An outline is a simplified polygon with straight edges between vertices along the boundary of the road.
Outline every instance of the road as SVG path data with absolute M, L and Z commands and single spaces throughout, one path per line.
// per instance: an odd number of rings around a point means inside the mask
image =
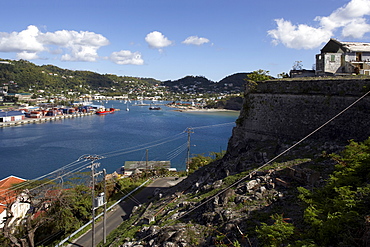
M 165 177 L 163 178 L 157 178 L 150 184 L 144 188 L 139 192 L 133 196 L 136 199 L 130 199 L 130 197 L 120 203 L 113 209 L 107 213 L 106 222 L 106 232 L 108 237 L 110 232 L 117 228 L 121 223 L 129 217 L 131 213 L 134 206 L 148 202 L 150 197 L 152 197 L 154 192 L 157 188 L 167 188 L 172 186 L 179 182 L 182 179 L 177 179 L 177 180 L 173 177 Z M 92 234 L 91 230 L 90 230 L 67 246 L 72 247 L 78 246 L 81 247 L 92 247 Z M 95 245 L 96 245 L 103 240 L 103 221 L 95 223 Z

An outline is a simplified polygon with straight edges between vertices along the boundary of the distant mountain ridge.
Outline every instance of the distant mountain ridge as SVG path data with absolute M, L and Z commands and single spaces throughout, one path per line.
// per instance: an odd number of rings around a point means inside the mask
M 231 75 L 227 76 L 218 82 L 212 81 L 203 76 L 187 76 L 183 78 L 177 80 L 171 81 L 173 80 L 164 81 L 163 85 L 167 86 L 171 90 L 175 92 L 178 91 L 185 91 L 200 93 L 206 93 L 211 91 L 221 93 L 219 92 L 234 93 L 241 93 L 244 89 L 245 80 L 249 73 L 236 73 Z

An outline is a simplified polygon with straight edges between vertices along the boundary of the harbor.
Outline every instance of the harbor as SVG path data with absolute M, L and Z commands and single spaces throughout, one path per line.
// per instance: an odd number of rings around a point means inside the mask
M 95 112 L 89 112 L 87 113 L 81 113 L 69 114 L 53 116 L 47 116 L 39 118 L 28 118 L 21 120 L 12 121 L 6 122 L 0 122 L 0 128 L 7 127 L 15 126 L 20 125 L 31 124 L 47 122 L 51 121 L 55 121 L 65 119 L 67 119 L 95 115 Z
M 128 103 L 130 111 L 126 111 L 126 103 L 118 101 L 111 102 L 116 110 L 113 114 L 99 115 L 91 113 L 76 112 L 72 114 L 68 114 L 38 118 L 27 118 L 13 122 L 0 122 L 1 137 L 0 142 L 0 172 L 3 177 L 13 175 L 28 179 L 32 179 L 69 164 L 74 168 L 75 161 L 84 154 L 97 154 L 105 157 L 99 161 L 101 167 L 106 169 L 108 173 L 112 173 L 124 165 L 126 161 L 152 161 L 171 161 L 171 167 L 180 171 L 185 170 L 185 166 L 188 135 L 184 130 L 189 127 L 204 126 L 212 126 L 207 128 L 195 129 L 191 136 L 190 154 L 203 154 L 207 155 L 211 152 L 219 152 L 226 149 L 227 142 L 230 136 L 238 114 L 233 112 L 176 112 L 173 107 L 162 106 L 160 111 L 150 111 L 147 106 L 140 106 Z M 150 105 L 151 101 L 143 101 Z M 145 157 L 148 149 L 148 158 Z M 231 124 L 218 126 L 225 123 Z

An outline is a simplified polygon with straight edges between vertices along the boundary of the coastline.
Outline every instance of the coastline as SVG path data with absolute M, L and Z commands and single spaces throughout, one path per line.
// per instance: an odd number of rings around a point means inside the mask
M 94 111 L 90 113 L 84 113 L 70 114 L 54 116 L 46 116 L 39 118 L 28 118 L 21 120 L 12 121 L 4 122 L 0 122 L 0 128 L 7 127 L 22 125 L 27 124 L 37 123 L 41 123 L 49 121 L 53 121 L 58 120 L 72 118 L 78 117 L 89 116 L 95 115 Z
M 172 111 L 183 112 L 240 112 L 240 110 L 231 110 L 227 109 L 211 108 L 201 108 L 189 106 L 188 107 L 178 106 L 173 106 L 169 105 L 167 106 L 175 109 Z

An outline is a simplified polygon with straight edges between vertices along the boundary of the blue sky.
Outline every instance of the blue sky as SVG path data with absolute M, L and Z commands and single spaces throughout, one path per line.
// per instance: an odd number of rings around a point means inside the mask
M 330 38 L 335 38 L 341 41 L 357 41 L 370 42 L 370 19 L 370 0 L 285 0 L 281 1 L 213 0 L 76 0 L 29 0 L 3 1 L 0 13 L 0 58 L 17 60 L 22 59 L 28 60 L 38 65 L 51 64 L 65 69 L 94 71 L 103 74 L 108 73 L 139 77 L 149 77 L 161 80 L 176 80 L 188 75 L 200 75 L 216 82 L 227 76 L 239 72 L 249 72 L 260 69 L 267 70 L 273 76 L 283 72 L 289 72 L 295 61 L 301 61 L 304 69 L 311 69 L 315 61 L 315 56 Z

